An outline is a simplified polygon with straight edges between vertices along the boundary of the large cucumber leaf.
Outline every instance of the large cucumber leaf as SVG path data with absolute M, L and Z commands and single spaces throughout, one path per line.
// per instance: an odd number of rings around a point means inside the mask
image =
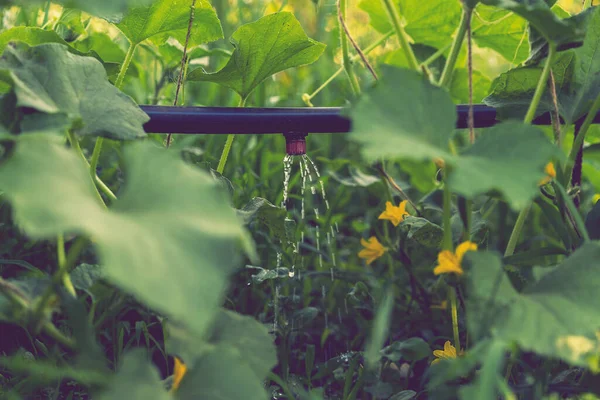
M 142 125 L 150 119 L 130 97 L 122 93 L 110 83 L 102 64 L 96 58 L 79 56 L 70 52 L 68 47 L 57 43 L 49 43 L 33 47 L 29 47 L 23 44 L 16 48 L 8 47 L 0 60 L 0 68 L 8 76 L 17 100 L 17 107 L 33 109 L 43 113 L 56 114 L 66 114 L 72 122 L 79 121 L 77 131 L 78 135 L 101 136 L 117 139 L 132 139 L 146 136 Z
M 97 199 L 89 174 L 83 162 L 73 151 L 65 148 L 56 135 L 29 134 L 14 137 L 10 154 L 0 165 L 0 186 L 13 207 L 16 223 L 32 238 L 51 238 L 60 233 L 83 234 L 92 237 L 105 273 L 105 278 L 156 310 L 186 323 L 195 333 L 203 334 L 218 311 L 229 274 L 239 261 L 238 247 L 244 235 L 242 226 L 219 183 L 210 176 L 186 164 L 173 153 L 156 147 L 149 142 L 126 145 L 124 154 L 126 177 L 126 186 L 110 210 L 104 209 Z
M 244 99 L 262 82 L 272 75 L 286 69 L 312 63 L 318 59 L 325 49 L 325 45 L 308 38 L 297 19 L 291 13 L 282 12 L 264 16 L 255 22 L 244 25 L 234 32 L 230 40 L 235 49 L 230 59 L 224 68 L 214 73 L 208 73 L 201 68 L 190 72 L 187 79 L 191 81 L 208 81 L 217 83 L 232 89 Z

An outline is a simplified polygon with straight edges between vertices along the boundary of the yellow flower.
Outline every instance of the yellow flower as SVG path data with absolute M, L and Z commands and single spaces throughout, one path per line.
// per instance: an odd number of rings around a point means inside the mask
M 466 241 L 457 246 L 454 254 L 448 250 L 441 251 L 438 255 L 438 265 L 434 269 L 434 274 L 438 275 L 446 273 L 454 273 L 458 275 L 463 275 L 463 270 L 461 264 L 464 254 L 468 251 L 477 251 L 477 246 L 474 242 Z
M 457 354 L 456 349 L 451 343 L 450 341 L 446 341 L 444 345 L 444 350 L 434 350 L 433 355 L 437 358 L 432 361 L 431 365 L 438 363 L 440 360 L 445 359 L 453 359 L 457 358 Z
M 171 392 L 175 392 L 178 388 L 183 378 L 187 371 L 187 368 L 183 361 L 177 357 L 175 357 L 174 360 L 175 362 L 174 367 L 173 380 L 173 384 L 171 388 Z
M 545 167 L 545 172 L 547 176 L 542 179 L 539 183 L 540 186 L 544 185 L 548 183 L 553 179 L 556 177 L 556 171 L 553 163 L 549 162 Z
M 371 236 L 368 241 L 361 239 L 361 246 L 366 247 L 357 254 L 361 258 L 366 259 L 367 265 L 369 265 L 378 258 L 382 256 L 388 249 L 381 244 L 375 236 Z
M 408 202 L 405 200 L 400 202 L 398 206 L 394 206 L 390 201 L 386 202 L 386 210 L 382 213 L 380 215 L 378 219 L 390 220 L 394 226 L 398 226 L 402 222 L 406 216 L 410 215 L 406 210 L 406 206 Z

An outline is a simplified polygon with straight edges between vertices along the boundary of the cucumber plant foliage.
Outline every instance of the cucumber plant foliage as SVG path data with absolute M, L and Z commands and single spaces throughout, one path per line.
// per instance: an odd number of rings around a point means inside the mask
M 30 376 L 32 387 L 74 381 L 97 399 L 267 399 L 265 380 L 275 381 L 287 396 L 317 400 L 330 393 L 314 388 L 324 382 L 345 391 L 341 397 L 352 399 L 368 392 L 379 398 L 400 399 L 418 395 L 403 383 L 426 386 L 429 398 L 510 398 L 512 391 L 504 377 L 508 352 L 524 351 L 554 361 L 599 372 L 600 245 L 598 241 L 598 202 L 584 221 L 572 199 L 582 188 L 565 189 L 547 173 L 551 161 L 564 176 L 561 148 L 550 141 L 548 131 L 517 119 L 554 110 L 554 101 L 543 78 L 551 67 L 560 115 L 567 126 L 584 117 L 600 100 L 600 6 L 570 16 L 552 0 L 361 0 L 359 4 L 376 34 L 402 34 L 424 68 L 407 69 L 407 52 L 390 41 L 376 67 L 380 80 L 356 97 L 345 111 L 352 119 L 351 145 L 365 161 L 392 163 L 410 178 L 409 194 L 429 192 L 407 209 L 393 204 L 389 212 L 402 213 L 402 222 L 384 230 L 384 244 L 371 240 L 374 266 L 358 268 L 354 250 L 340 252 L 340 267 L 330 273 L 352 282 L 336 326 L 327 314 L 333 296 L 303 280 L 302 295 L 279 296 L 281 283 L 296 275 L 296 263 L 307 251 L 323 256 L 317 231 L 315 245 L 296 241 L 296 226 L 286 209 L 254 194 L 266 185 L 249 172 L 241 185 L 197 161 L 213 147 L 196 148 L 188 138 L 165 150 L 161 138 L 143 131 L 148 118 L 133 98 L 163 103 L 174 72 L 183 65 L 191 99 L 207 81 L 232 90 L 245 102 L 264 81 L 285 70 L 315 63 L 326 51 L 326 45 L 310 38 L 292 12 L 261 13 L 231 34 L 232 51 L 222 48 L 224 16 L 207 1 L 167 0 L 59 0 L 55 2 L 3 0 L 0 5 L 35 10 L 25 24 L 0 31 L 0 190 L 2 229 L 7 225 L 20 235 L 0 243 L 1 248 L 53 250 L 49 275 L 25 260 L 0 260 L 0 268 L 10 264 L 26 271 L 22 278 L 0 277 L 0 321 L 25 328 L 38 358 L 34 363 L 18 353 L 0 357 L 0 366 L 12 376 L 0 376 L 0 397 L 5 384 Z M 453 318 L 453 339 L 459 348 L 463 323 L 470 340 L 466 352 L 442 353 L 430 333 L 395 339 L 398 311 L 409 316 L 414 302 L 428 318 L 436 312 L 430 298 L 444 298 L 439 289 L 460 290 L 460 302 L 448 294 L 453 312 L 466 310 L 466 318 Z M 368 211 L 365 218 L 346 218 L 335 210 L 351 207 L 347 187 L 362 188 L 371 195 L 395 180 L 379 167 L 386 180 L 351 169 L 351 178 L 340 177 L 341 166 L 355 167 L 349 160 L 329 162 L 341 187 L 326 222 L 342 225 L 343 239 L 352 244 L 349 232 L 380 232 L 376 213 Z M 502 207 L 499 224 L 513 223 L 508 210 L 519 211 L 513 234 L 532 208 L 545 228 L 518 243 L 504 258 L 487 247 L 496 242 L 489 216 L 498 202 Z M 469 74 L 476 86 L 473 94 L 496 108 L 502 123 L 478 131 L 472 143 L 456 130 L 456 102 L 469 101 Z M 305 379 L 292 372 L 291 348 L 308 337 L 327 346 L 352 329 L 338 329 L 349 317 L 358 333 L 352 340 L 366 351 L 336 356 L 315 366 L 315 343 L 301 349 Z M 469 72 L 456 28 L 470 16 L 473 44 L 504 59 L 512 68 L 495 78 L 477 70 Z M 271 249 L 275 240 L 285 252 L 293 252 L 291 268 L 267 266 L 243 268 L 244 255 L 256 262 L 258 250 Z M 273 319 L 272 330 L 254 318 L 224 308 L 225 299 L 239 294 L 260 300 L 260 320 Z M 177 360 L 186 370 L 164 380 L 151 357 Z M 458 276 L 433 277 L 433 264 L 445 257 L 457 260 Z M 113 316 L 132 305 L 149 312 L 133 324 Z M 272 284 L 276 298 L 250 291 L 246 278 L 263 287 Z M 447 85 L 435 84 L 441 70 L 458 60 Z M 409 373 L 393 386 L 381 379 L 391 370 L 395 376 L 408 365 Z M 250 192 L 253 198 L 238 211 L 233 204 Z M 251 230 L 259 231 L 268 243 L 249 240 Z M 400 20 L 390 19 L 385 6 L 396 7 Z M 258 163 L 263 171 L 271 169 L 270 154 Z M 447 357 L 431 367 L 432 350 Z M 457 244 L 467 241 L 471 251 L 458 255 Z M 412 371 L 427 371 L 424 379 L 415 384 Z M 135 341 L 142 348 L 142 337 L 148 349 L 125 350 Z M 57 20 L 51 18 L 57 4 L 65 7 Z M 227 290 L 234 275 L 242 289 Z M 313 179 L 307 165 L 298 179 Z M 110 335 L 111 354 L 100 352 Z M 442 169 L 443 188 L 435 178 L 436 168 Z M 376 259 L 384 255 L 390 262 L 380 268 Z M 252 305 L 227 302 L 240 311 Z M 398 296 L 397 283 L 411 291 Z M 329 279 L 329 270 L 311 272 Z M 97 333 L 111 323 L 110 334 Z M 159 340 L 148 332 L 159 327 Z M 247 3 L 236 18 L 244 20 Z M 450 330 L 443 326 L 436 334 L 447 335 Z M 186 42 L 188 62 L 181 62 Z M 391 277 L 377 277 L 387 267 Z M 259 147 L 251 138 L 247 148 Z

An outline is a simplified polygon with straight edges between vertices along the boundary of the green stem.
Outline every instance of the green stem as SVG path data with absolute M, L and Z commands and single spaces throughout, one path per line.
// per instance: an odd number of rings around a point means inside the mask
M 534 95 L 527 112 L 524 121 L 527 124 L 531 123 L 535 117 L 538 107 L 544 92 L 546 88 L 552 65 L 556 52 L 556 46 L 551 43 L 549 45 L 549 54 L 546 61 L 542 74 L 538 82 Z
M 457 353 L 458 354 L 461 350 L 459 333 L 458 318 L 457 298 L 455 288 L 451 286 L 448 286 L 448 294 L 451 306 L 451 314 L 453 331 L 454 343 Z
M 330 77 L 310 95 L 308 94 L 303 95 L 302 99 L 308 106 L 313 107 L 311 100 L 334 80 L 338 76 L 344 72 L 344 67 L 342 66 Z M 386 40 L 394 34 L 393 31 L 389 31 L 368 47 L 363 51 L 365 55 L 368 54 L 382 44 Z M 352 62 L 361 59 L 359 55 L 352 56 Z
M 409 38 L 404 29 L 401 23 L 401 20 L 397 10 L 396 6 L 392 0 L 382 0 L 384 6 L 387 12 L 389 20 L 391 24 L 394 28 L 396 34 L 400 42 L 401 47 L 404 52 L 406 58 L 408 62 L 410 68 L 420 72 L 420 67 L 411 45 L 409 41 Z
M 586 0 L 584 1 L 583 10 L 585 10 L 591 7 L 592 5 L 592 0 Z
M 518 216 L 514 227 L 508 242 L 504 255 L 506 257 L 513 255 L 521 232 L 523 228 L 524 224 L 531 209 L 531 203 L 528 203 L 521 211 Z
M 451 47 L 451 43 L 450 43 L 437 51 L 424 61 L 420 64 L 420 68 L 429 66 L 432 63 L 440 57 Z
M 115 86 L 119 89 L 121 89 L 127 72 L 133 59 L 134 54 L 138 44 L 131 43 L 127 52 L 125 58 L 121 67 L 117 78 L 115 82 Z
M 565 167 L 565 174 L 566 182 L 570 182 L 573 170 L 578 152 L 584 142 L 585 137 L 593 121 L 600 110 L 600 94 L 595 100 L 592 106 L 578 132 L 570 152 L 568 161 Z
M 119 73 L 115 82 L 115 87 L 121 89 L 123 85 L 125 77 L 133 59 L 137 45 L 132 43 L 130 45 L 120 69 Z M 90 173 L 95 184 L 101 180 L 96 175 L 96 171 L 100 155 L 101 154 L 104 141 L 104 138 L 98 137 L 95 144 L 91 160 L 89 164 Z M 99 186 L 103 192 L 105 192 L 112 200 L 117 198 L 103 182 Z
M 83 161 L 85 165 L 89 167 L 89 164 L 85 156 L 73 131 L 69 130 L 67 133 L 68 139 L 72 147 L 80 157 Z M 99 201 L 102 206 L 106 208 L 106 205 L 102 197 L 96 188 L 95 192 Z M 95 187 L 95 179 L 92 179 Z
M 447 88 L 450 84 L 461 48 L 467 33 L 467 29 L 471 19 L 473 11 L 471 8 L 464 6 L 458 31 L 453 41 L 450 53 L 445 65 L 438 85 L 441 87 Z
M 535 117 L 538 107 L 547 84 L 550 73 L 553 60 L 556 53 L 556 46 L 552 44 L 549 44 L 549 53 L 541 76 L 539 80 L 531 103 L 525 117 L 524 122 L 527 123 L 531 123 Z M 523 227 L 532 206 L 529 202 L 521 211 L 518 216 L 510 236 L 504 255 L 505 257 L 513 255 Z
M 59 234 L 57 237 L 57 253 L 58 269 L 62 270 L 66 268 L 66 258 L 65 247 L 64 234 Z M 76 292 L 68 273 L 63 273 L 63 284 L 68 292 L 74 297 L 76 297 Z
M 0 277 L 0 293 L 13 303 L 13 305 L 22 309 L 28 309 L 30 305 L 26 295 L 17 287 Z
M 462 237 L 462 241 L 470 241 L 471 237 L 472 221 L 472 214 L 473 204 L 472 200 L 466 198 L 465 203 L 465 215 L 466 221 L 464 221 L 464 226 L 465 230 Z
M 43 332 L 65 347 L 71 350 L 75 350 L 76 344 L 73 339 L 66 336 L 56 328 L 56 326 L 50 322 L 47 322 L 43 327 Z
M 293 393 L 289 387 L 286 382 L 284 382 L 282 378 L 270 371 L 267 378 L 274 382 L 282 389 L 287 398 L 292 400 L 296 398 L 296 397 Z
M 42 295 L 32 313 L 32 322 L 34 322 L 34 326 L 40 326 L 36 324 L 43 319 L 45 311 L 49 303 L 54 296 L 55 285 L 57 285 L 61 282 L 64 282 L 64 276 L 69 274 L 69 273 L 73 268 L 79 256 L 87 244 L 87 240 L 80 236 L 71 247 L 64 263 L 64 267 L 57 270 L 52 277 L 52 282 L 46 289 Z M 47 322 L 42 328 L 46 329 Z
M 453 251 L 453 245 L 451 225 L 451 213 L 452 201 L 451 196 L 452 196 L 450 188 L 447 182 L 447 170 L 443 170 L 444 176 L 443 201 L 443 249 Z
M 558 181 L 554 181 L 554 187 L 557 188 L 561 195 L 570 214 L 571 214 L 574 224 L 581 235 L 585 242 L 589 242 L 590 238 L 586 228 L 585 224 L 572 199 L 568 194 L 565 189 Z
M 44 26 L 48 23 L 51 4 L 51 0 L 48 0 L 45 6 L 43 23 L 42 26 Z
M 90 162 L 89 168 L 90 174 L 94 180 L 95 181 L 97 165 L 98 165 L 99 159 L 101 153 L 104 140 L 102 137 L 98 137 L 95 144 Z
M 228 157 L 230 151 L 236 134 L 228 134 L 225 145 L 217 167 L 217 171 L 219 174 L 223 174 L 224 170 Z M 241 97 L 240 102 L 238 107 L 245 107 L 246 99 Z
M 350 56 L 348 38 L 344 29 L 342 25 L 341 19 L 346 20 L 346 10 L 347 0 L 338 0 L 339 11 L 338 22 L 340 34 L 340 40 L 342 52 L 343 63 L 343 67 L 351 85 L 353 93 L 356 97 L 360 92 L 360 86 L 358 82 L 357 78 L 354 72 L 352 60 Z

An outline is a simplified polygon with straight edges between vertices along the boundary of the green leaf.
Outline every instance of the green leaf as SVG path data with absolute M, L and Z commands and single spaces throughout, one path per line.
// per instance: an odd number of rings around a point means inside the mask
M 375 368 L 381 357 L 381 350 L 387 338 L 394 306 L 394 294 L 392 289 L 387 289 L 378 308 L 372 325 L 371 334 L 365 350 L 365 357 L 368 369 L 372 369 Z
M 53 383 L 66 379 L 71 379 L 85 385 L 93 385 L 106 384 L 109 378 L 107 375 L 93 370 L 84 370 L 66 365 L 60 366 L 53 362 L 45 360 L 26 359 L 20 355 L 10 357 L 0 357 L 0 365 L 12 372 L 16 374 L 24 374 L 35 378 L 38 382 Z
M 294 67 L 310 64 L 317 60 L 325 49 L 325 45 L 308 38 L 297 19 L 291 13 L 282 12 L 264 16 L 255 22 L 244 25 L 234 32 L 230 40 L 235 49 L 231 57 L 225 67 L 216 73 L 207 73 L 201 68 L 191 71 L 187 79 L 193 81 L 206 81 L 215 82 L 234 90 L 244 99 L 262 82 L 275 73 Z
M 18 26 L 4 31 L 0 33 L 0 53 L 4 52 L 9 42 L 23 42 L 30 46 L 35 46 L 46 43 L 58 43 L 67 46 L 69 44 L 54 31 L 41 29 L 36 27 Z
M 454 166 L 450 174 L 449 183 L 454 191 L 468 198 L 491 191 L 501 192 L 514 209 L 518 209 L 523 207 L 537 194 L 539 182 L 544 176 L 544 168 L 553 156 L 559 155 L 559 151 L 551 143 L 539 128 L 514 121 L 509 121 L 495 126 L 485 131 L 470 148 L 465 151 L 453 162 Z
M 136 349 L 126 354 L 123 358 L 123 363 L 110 384 L 108 389 L 96 397 L 100 400 L 120 400 L 141 399 L 164 400 L 172 400 L 173 398 L 167 391 L 161 381 L 158 371 L 151 362 L 146 350 L 142 349 Z
M 70 275 L 72 283 L 75 288 L 80 290 L 87 291 L 97 282 L 104 277 L 104 273 L 101 266 L 94 264 L 89 264 L 83 263 L 74 268 Z
M 497 118 L 503 120 L 511 118 L 516 119 L 523 119 L 531 102 L 543 69 L 541 65 L 516 68 L 502 74 L 492 82 L 491 93 L 483 100 L 486 105 L 496 108 Z M 576 56 L 573 51 L 558 53 L 552 67 L 558 93 L 562 87 L 566 86 L 571 78 L 576 62 Z M 536 114 L 538 116 L 554 109 L 553 103 L 550 91 L 545 91 L 540 101 Z
M 350 112 L 353 124 L 350 136 L 354 141 L 360 143 L 363 156 L 372 161 L 382 157 L 403 158 L 414 160 L 431 160 L 435 158 L 449 159 L 448 144 L 453 132 L 457 117 L 454 104 L 446 91 L 431 84 L 425 77 L 414 71 L 384 65 L 381 67 L 382 79 L 373 89 L 363 94 Z M 435 118 L 431 117 L 431 111 L 435 109 Z
M 282 243 L 287 243 L 294 238 L 289 234 L 289 230 L 287 216 L 287 212 L 284 208 L 275 206 L 267 200 L 259 197 L 255 197 L 246 204 L 242 209 L 238 210 L 238 215 L 244 220 L 245 224 L 249 224 L 256 222 L 268 228 L 272 236 L 282 241 Z
M 408 226 L 409 230 L 407 234 L 407 239 L 413 240 L 423 246 L 430 248 L 439 248 L 440 245 L 443 238 L 443 232 L 442 228 L 424 218 L 409 216 L 402 221 L 401 226 Z
M 16 223 L 33 238 L 50 238 L 59 233 L 79 233 L 93 237 L 108 280 L 127 291 L 152 308 L 187 323 L 190 328 L 201 334 L 206 330 L 220 304 L 229 274 L 238 261 L 238 244 L 244 232 L 225 194 L 213 178 L 178 159 L 177 155 L 148 143 L 135 143 L 125 148 L 126 185 L 109 212 L 97 202 L 89 174 L 81 159 L 69 150 L 47 138 L 29 134 L 18 136 L 12 153 L 0 167 L 0 185 L 13 206 Z
M 236 349 L 226 345 L 219 345 L 199 359 L 191 370 L 186 373 L 177 392 L 177 398 L 183 400 L 193 400 L 197 399 L 210 400 L 235 399 L 256 400 L 264 400 L 268 398 L 262 383 L 253 371 L 251 366 Z
M 597 55 L 600 50 L 600 8 L 596 7 L 587 24 L 587 33 L 582 47 L 558 54 L 552 66 L 557 88 L 559 110 L 566 123 L 570 124 L 586 114 L 594 100 L 600 93 L 600 59 Z M 498 118 L 522 118 L 531 100 L 542 71 L 543 66 L 529 66 L 511 70 L 497 78 L 492 85 L 492 92 L 483 102 L 498 109 Z M 536 115 L 542 114 L 554 108 L 550 92 L 545 90 Z
M 402 359 L 411 362 L 420 360 L 429 357 L 431 353 L 431 348 L 423 339 L 416 337 L 401 341 L 397 341 L 386 347 L 381 350 L 383 356 L 393 362 L 397 362 Z
M 108 19 L 112 22 L 119 20 L 121 16 L 120 13 L 126 11 L 128 7 L 135 4 L 138 5 L 148 4 L 154 0 L 104 0 L 100 1 L 96 0 L 57 0 L 53 2 L 63 5 L 64 7 L 77 8 L 93 15 Z M 47 2 L 44 0 L 5 0 L 5 2 L 12 3 L 16 5 L 41 5 Z
M 467 254 L 466 259 L 470 267 L 466 275 L 469 279 L 467 309 L 469 316 L 469 329 L 476 339 L 486 332 L 506 342 L 514 341 L 526 351 L 533 351 L 542 355 L 562 359 L 573 364 L 585 366 L 587 357 L 596 352 L 600 346 L 596 333 L 600 320 L 597 310 L 600 306 L 600 295 L 597 288 L 600 283 L 600 243 L 592 242 L 583 245 L 554 269 L 546 274 L 537 282 L 525 288 L 522 293 L 517 293 L 510 283 L 503 269 L 499 256 L 492 253 L 475 252 Z
M 486 350 L 484 354 L 478 354 L 482 362 L 482 367 L 474 382 L 470 384 L 462 386 L 459 390 L 461 400 L 490 399 L 497 398 L 498 394 L 497 385 L 498 379 L 504 379 L 501 375 L 506 359 L 505 355 L 507 347 L 507 343 L 499 340 L 492 340 Z
M 453 101 L 457 104 L 469 104 L 468 71 L 468 70 L 464 68 L 455 69 L 451 83 L 450 91 Z M 488 95 L 491 82 L 487 77 L 477 70 L 474 70 L 472 75 L 473 89 L 473 103 L 480 103 Z
M 165 43 L 169 37 L 173 37 L 181 43 L 185 43 L 190 17 L 190 2 L 182 0 L 154 0 L 151 5 L 130 7 L 123 19 L 116 25 L 130 41 L 133 46 L 151 38 L 158 44 Z M 195 7 L 195 16 L 189 41 L 189 46 L 192 47 L 217 40 L 223 38 L 222 27 L 214 9 L 207 0 L 197 0 Z
M 437 48 L 441 48 L 452 42 L 452 36 L 460 21 L 462 9 L 459 1 L 433 0 L 425 2 L 417 0 L 400 0 L 395 2 L 398 6 L 400 13 L 405 24 L 405 30 L 416 43 L 425 44 Z M 358 7 L 368 13 L 370 18 L 370 24 L 380 33 L 384 34 L 393 29 L 389 22 L 389 18 L 381 0 L 361 0 Z
M 146 136 L 142 125 L 150 119 L 135 103 L 130 97 L 122 93 L 109 82 L 102 64 L 94 58 L 74 55 L 63 45 L 52 43 L 34 47 L 20 46 L 16 49 L 7 48 L 0 62 L 0 68 L 8 72 L 13 82 L 13 89 L 17 98 L 17 107 L 32 108 L 41 112 L 53 114 L 60 113 L 67 114 L 72 121 L 81 120 L 83 127 L 76 132 L 81 135 L 102 136 L 118 139 L 132 139 Z
M 221 309 L 210 329 L 208 336 L 202 337 L 176 324 L 168 324 L 168 332 L 167 347 L 170 353 L 174 354 L 181 358 L 189 368 L 193 369 L 198 359 L 204 354 L 211 351 L 218 346 L 225 346 L 238 352 L 240 356 L 251 368 L 258 380 L 264 379 L 277 362 L 275 347 L 266 327 L 258 322 L 253 317 L 244 316 L 228 310 Z
M 600 57 L 597 55 L 600 54 L 600 7 L 595 7 L 587 25 L 587 31 L 583 46 L 574 50 L 576 57 L 576 62 L 573 77 L 570 85 L 559 92 L 559 111 L 568 124 L 577 120 L 589 111 L 595 98 L 600 95 Z
M 538 128 L 515 122 L 498 125 L 488 130 L 469 148 L 458 156 L 449 153 L 449 141 L 453 133 L 457 116 L 454 106 L 447 92 L 433 85 L 424 77 L 413 71 L 382 66 L 383 78 L 374 89 L 363 94 L 351 112 L 353 123 L 353 130 L 349 137 L 360 143 L 363 155 L 370 160 L 385 158 L 417 160 L 443 159 L 451 168 L 449 183 L 455 191 L 469 198 L 494 190 L 501 191 L 515 209 L 523 206 L 537 193 L 537 183 L 544 177 L 543 170 L 550 158 L 558 153 Z
M 581 41 L 585 34 L 585 29 L 580 26 L 576 20 L 562 20 L 553 12 L 545 0 L 482 0 L 483 4 L 499 7 L 513 12 L 525 18 L 539 33 L 545 37 L 547 41 L 552 42 L 558 45 L 571 42 Z
M 476 9 L 472 21 L 472 38 L 476 45 L 483 48 L 489 48 L 497 52 L 513 64 L 517 65 L 524 61 L 529 56 L 527 23 L 524 19 L 508 11 L 482 4 L 479 4 Z
M 391 397 L 390 396 L 389 400 L 409 400 L 413 399 L 417 397 L 417 392 L 416 392 L 412 390 L 404 390 L 400 392 L 395 394 Z

